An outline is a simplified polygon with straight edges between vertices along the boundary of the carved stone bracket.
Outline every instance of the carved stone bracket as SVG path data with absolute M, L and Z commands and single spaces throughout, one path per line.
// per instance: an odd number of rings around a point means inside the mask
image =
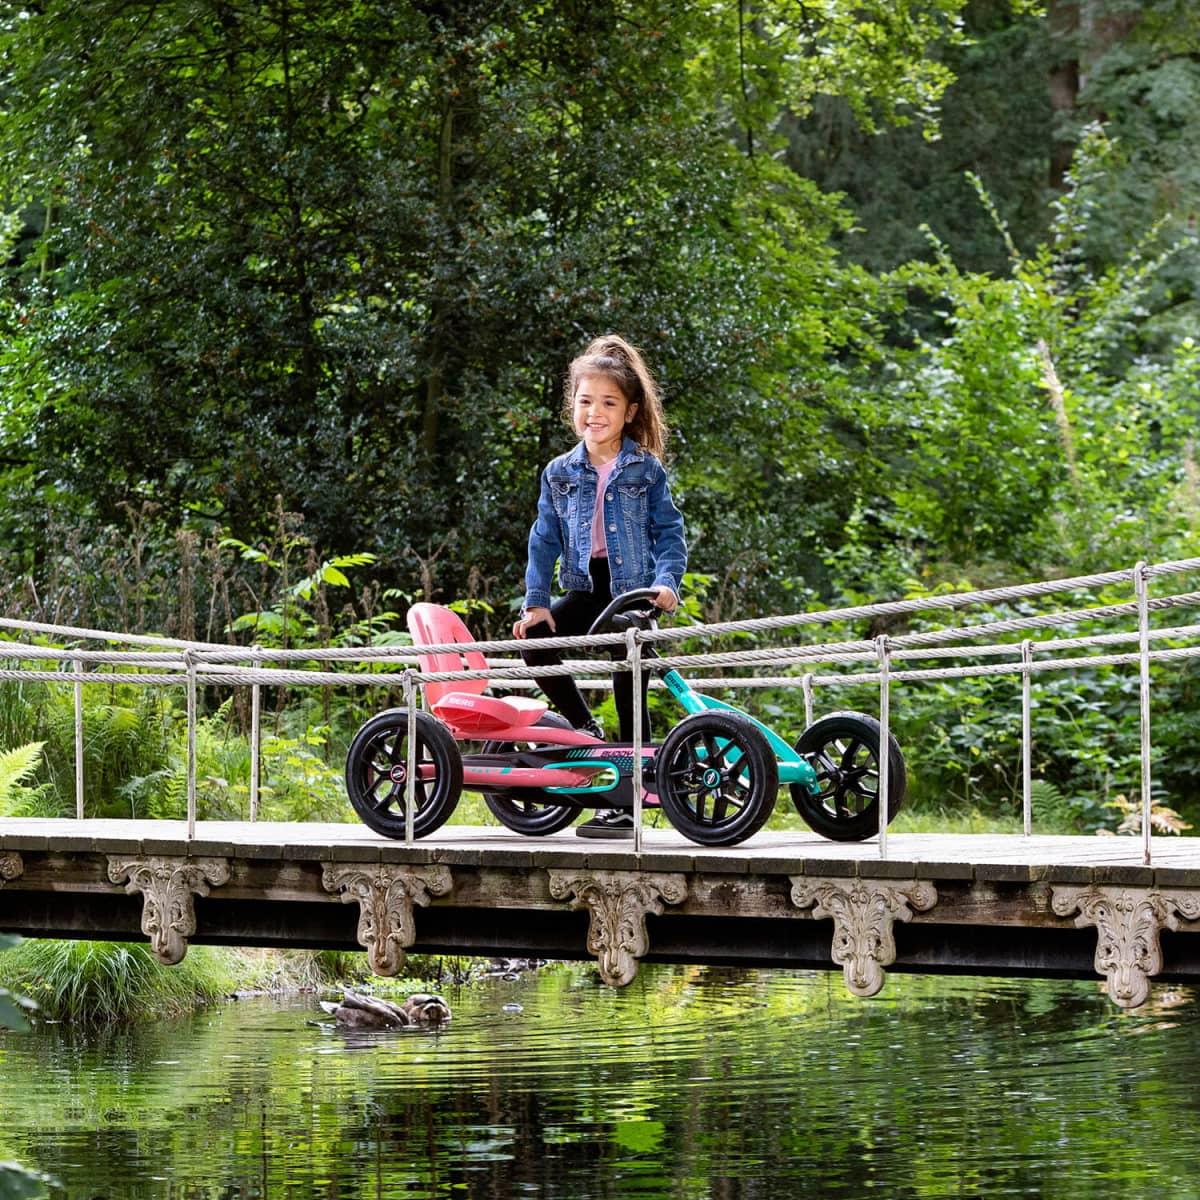
M 228 860 L 223 858 L 194 858 L 155 856 L 137 859 L 124 859 L 108 856 L 108 878 L 116 885 L 128 879 L 124 890 L 130 894 L 141 893 L 143 897 L 141 930 L 150 940 L 153 953 L 163 963 L 174 966 L 186 955 L 188 939 L 196 932 L 194 900 L 195 895 L 208 896 L 210 888 L 228 881 L 230 874 Z
M 22 857 L 16 852 L 7 851 L 0 854 L 0 887 L 23 874 L 24 867 Z
M 561 900 L 569 899 L 571 908 L 588 910 L 590 915 L 587 950 L 597 956 L 601 978 L 609 986 L 625 986 L 636 976 L 639 958 L 645 955 L 649 947 L 645 918 L 648 913 L 661 915 L 664 904 L 679 904 L 687 895 L 685 875 L 672 873 L 647 873 L 597 870 L 584 873 L 567 870 L 549 870 L 551 897 Z
M 938 901 L 935 886 L 925 881 L 897 884 L 868 880 L 831 880 L 792 875 L 791 900 L 799 908 L 813 907 L 813 919 L 833 918 L 832 960 L 842 966 L 847 987 L 855 995 L 869 997 L 879 993 L 885 981 L 884 968 L 895 962 L 896 952 L 893 930 L 895 920 L 909 921 L 914 911 L 927 911 Z
M 340 891 L 343 903 L 357 902 L 361 908 L 356 937 L 366 951 L 371 970 L 379 976 L 395 976 L 403 967 L 407 949 L 416 941 L 414 905 L 427 906 L 432 896 L 448 895 L 453 885 L 452 873 L 445 865 L 403 866 L 326 863 L 323 870 L 323 886 L 331 893 Z
M 1057 887 L 1052 890 L 1051 906 L 1057 915 L 1066 917 L 1078 912 L 1074 922 L 1077 927 L 1096 926 L 1098 934 L 1094 963 L 1096 971 L 1107 978 L 1110 998 L 1120 1007 L 1131 1008 L 1141 1005 L 1148 997 L 1150 980 L 1162 967 L 1160 933 L 1163 928 L 1178 929 L 1180 917 L 1191 921 L 1200 918 L 1200 893 L 1180 890 L 1155 890 L 1094 885 L 1083 887 Z

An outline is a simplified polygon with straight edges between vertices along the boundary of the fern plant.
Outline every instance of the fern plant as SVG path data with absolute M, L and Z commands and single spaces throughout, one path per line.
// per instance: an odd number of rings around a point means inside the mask
M 0 815 L 9 816 L 39 815 L 33 810 L 46 791 L 45 787 L 30 787 L 26 786 L 40 765 L 44 742 L 32 742 L 0 753 Z

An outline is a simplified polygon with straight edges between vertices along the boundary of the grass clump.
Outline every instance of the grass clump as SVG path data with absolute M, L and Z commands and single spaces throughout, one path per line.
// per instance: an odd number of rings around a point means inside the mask
M 44 1019 L 76 1023 L 102 1023 L 171 1015 L 217 999 L 234 989 L 228 954 L 217 948 L 193 947 L 182 963 L 168 968 L 159 962 L 145 944 L 55 940 L 28 940 L 0 958 L 0 985 L 25 995 L 36 1002 Z

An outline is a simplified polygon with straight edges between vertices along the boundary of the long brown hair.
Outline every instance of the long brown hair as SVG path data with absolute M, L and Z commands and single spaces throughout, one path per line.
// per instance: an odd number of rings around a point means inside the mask
M 570 424 L 575 397 L 581 379 L 588 376 L 603 376 L 618 386 L 628 402 L 637 405 L 635 414 L 626 427 L 626 433 L 644 450 L 662 460 L 664 454 L 668 431 L 663 412 L 660 390 L 640 351 L 617 334 L 607 334 L 593 340 L 581 355 L 571 362 L 567 373 L 565 391 L 565 414 Z

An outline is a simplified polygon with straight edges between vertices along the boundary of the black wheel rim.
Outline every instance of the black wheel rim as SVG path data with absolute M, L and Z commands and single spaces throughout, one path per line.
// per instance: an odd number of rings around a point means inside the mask
M 819 801 L 837 820 L 850 820 L 877 804 L 879 796 L 879 772 L 876 751 L 866 742 L 856 735 L 830 739 L 810 759 L 820 786 Z
M 675 799 L 698 825 L 715 826 L 739 818 L 754 795 L 754 775 L 744 747 L 736 739 L 724 738 L 704 730 L 686 737 L 672 755 L 666 766 L 668 784 Z
M 394 816 L 403 822 L 406 818 L 408 763 L 408 744 L 407 729 L 400 727 L 382 731 L 370 741 L 363 757 L 363 793 L 366 807 L 381 816 Z M 429 744 L 418 735 L 416 741 L 414 797 L 415 805 L 414 818 L 427 808 L 438 784 L 436 758 Z

